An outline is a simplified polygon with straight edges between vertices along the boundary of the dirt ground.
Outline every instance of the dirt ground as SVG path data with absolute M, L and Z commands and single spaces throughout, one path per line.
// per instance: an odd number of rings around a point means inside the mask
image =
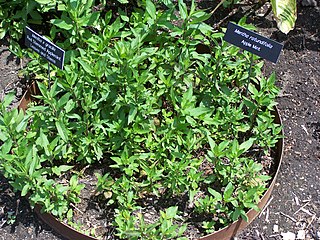
M 320 239 L 320 23 L 319 19 L 320 15 L 319 7 L 302 7 L 298 9 L 298 18 L 295 30 L 291 32 L 286 36 L 269 27 L 271 22 L 265 21 L 261 22 L 261 32 L 284 44 L 284 50 L 277 64 L 267 63 L 265 69 L 266 74 L 272 71 L 276 73 L 281 92 L 278 98 L 278 103 L 284 127 L 285 143 L 283 162 L 276 186 L 272 195 L 270 204 L 260 216 L 248 228 L 239 235 L 237 239 L 284 239 L 289 236 L 288 232 L 295 234 L 295 239 Z
M 275 27 L 275 22 L 269 17 L 260 19 L 256 17 L 253 20 L 260 33 L 284 44 L 284 49 L 277 64 L 266 62 L 264 71 L 267 76 L 275 70 L 281 91 L 278 100 L 278 104 L 284 125 L 285 143 L 283 162 L 276 186 L 268 205 L 256 220 L 246 229 L 240 233 L 234 238 L 239 240 L 250 239 L 309 239 L 320 240 L 320 19 L 320 2 L 312 1 L 319 6 L 303 6 L 298 3 L 298 18 L 295 30 L 286 35 L 279 32 Z M 15 239 L 64 240 L 43 223 L 39 221 L 30 208 L 27 201 L 13 192 L 3 177 L 0 175 L 0 239 L 11 240 Z M 3 41 L 0 45 L 0 98 L 11 89 L 18 91 L 18 99 L 23 92 L 26 84 L 25 80 L 19 78 L 17 73 L 21 64 L 8 51 L 6 45 Z

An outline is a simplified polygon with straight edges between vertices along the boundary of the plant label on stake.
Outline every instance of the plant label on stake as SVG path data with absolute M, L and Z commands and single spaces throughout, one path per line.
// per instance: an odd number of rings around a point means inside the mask
M 261 57 L 274 63 L 277 63 L 280 53 L 284 45 L 268 38 L 262 36 L 252 31 L 248 30 L 233 23 L 229 22 L 228 24 L 226 33 L 224 37 L 224 40 L 234 45 Z
M 63 69 L 64 61 L 65 51 L 44 37 L 34 31 L 30 28 L 26 26 L 25 42 L 26 46 L 32 49 L 48 61 L 61 69 Z
M 49 62 L 61 69 L 63 69 L 65 53 L 65 51 L 44 37 L 34 31 L 30 28 L 26 26 L 25 37 L 25 42 L 26 46 L 32 49 Z
M 262 36 L 252 31 L 246 29 L 233 23 L 229 22 L 228 24 L 226 33 L 224 37 L 224 40 L 238 47 L 251 53 L 250 62 L 250 66 L 248 70 L 248 79 L 246 89 L 246 95 L 247 95 L 251 74 L 251 70 L 253 63 L 253 54 L 261 57 L 274 63 L 277 63 L 280 54 L 283 47 L 283 44 L 277 42 L 268 38 Z
M 50 62 L 61 69 L 63 69 L 65 53 L 65 51 L 44 37 L 34 31 L 30 28 L 26 26 L 25 37 L 25 42 L 26 46 L 32 49 L 48 61 L 48 84 L 50 88 Z

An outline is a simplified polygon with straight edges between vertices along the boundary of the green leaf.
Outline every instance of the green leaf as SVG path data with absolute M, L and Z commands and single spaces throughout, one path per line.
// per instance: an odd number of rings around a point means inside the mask
M 57 89 L 58 85 L 58 81 L 56 80 L 55 80 L 52 86 L 48 88 L 49 90 L 49 95 L 50 99 L 49 100 L 53 101 L 57 102 L 55 101 L 57 100 L 53 99 L 58 93 Z
M 240 215 L 240 211 L 242 211 L 238 208 L 234 209 L 236 210 L 231 214 L 232 221 L 234 221 L 238 220 L 238 219 Z
M 265 182 L 271 179 L 273 177 L 266 175 L 259 175 L 258 178 L 264 182 Z
M 196 12 L 191 16 L 192 20 L 190 23 L 191 24 L 195 24 L 205 21 L 211 17 L 211 15 L 206 13 L 207 12 L 202 11 L 198 11 Z
M 210 147 L 211 150 L 215 148 L 216 144 L 215 141 L 210 137 L 212 136 L 207 135 L 207 137 Z
M 246 208 L 253 209 L 257 212 L 261 211 L 260 210 L 258 206 L 257 205 L 257 204 L 245 202 L 243 203 Z
M 91 75 L 94 75 L 94 71 L 92 65 L 93 64 L 88 62 L 90 61 L 86 61 L 81 59 L 76 59 L 76 61 L 80 63 L 80 64 L 87 73 Z
M 294 28 L 297 17 L 297 13 L 296 0 L 271 0 L 272 9 L 276 19 L 278 28 L 284 33 L 286 34 Z
M 27 163 L 28 162 L 27 166 L 29 167 L 29 171 L 28 172 L 30 176 L 32 176 L 35 170 L 39 165 L 39 158 L 37 154 L 37 150 L 35 145 L 33 145 L 32 149 L 31 147 L 27 156 L 28 160 L 26 159 Z
M 75 103 L 71 98 L 66 104 L 64 107 L 66 113 L 68 113 L 72 111 L 75 107 L 76 105 Z M 71 114 L 66 115 L 70 118 L 76 118 L 80 120 L 81 118 L 78 114 L 74 113 L 72 114 Z
M 222 142 L 218 145 L 218 149 L 220 152 L 224 151 L 225 148 L 228 147 L 229 143 L 230 145 L 230 142 L 226 140 Z
M 177 215 L 178 207 L 176 206 L 172 207 L 169 207 L 166 211 L 166 215 L 167 219 L 172 219 Z
M 221 201 L 222 200 L 222 196 L 221 193 L 220 193 L 213 189 L 209 187 L 208 190 L 209 193 L 213 196 L 214 196 L 216 201 Z
M 249 222 L 249 219 L 247 215 L 244 210 L 240 210 L 240 215 L 244 221 Z
M 249 138 L 248 140 L 242 143 L 239 147 L 239 148 L 241 151 L 243 153 L 250 149 L 252 146 L 255 140 L 255 138 Z
M 60 137 L 66 142 L 68 141 L 67 130 L 65 126 L 62 122 L 63 121 L 58 121 L 56 122 L 55 123 L 56 127 L 58 131 Z
M 259 92 L 253 84 L 249 84 L 248 90 L 251 92 L 249 93 L 251 93 L 255 96 L 256 96 L 260 93 Z
M 172 0 L 162 0 L 162 3 L 166 5 L 169 9 L 173 9 L 175 7 L 173 3 L 172 4 Z
M 218 38 L 219 39 L 224 37 L 224 33 L 222 32 L 216 32 L 211 34 L 211 38 L 215 38 L 213 39 Z
M 252 170 L 255 172 L 260 172 L 263 168 L 262 164 L 260 163 L 253 162 L 252 166 Z
M 61 19 L 55 19 L 51 20 L 51 23 L 55 25 L 56 26 L 57 26 L 62 29 L 69 30 L 71 30 L 73 27 L 73 25 L 68 23 L 65 21 Z
M 49 150 L 48 149 L 49 142 L 47 136 L 43 133 L 43 129 L 41 127 L 39 136 L 36 142 L 39 146 L 43 147 L 47 156 L 51 155 L 50 154 Z
M 10 151 L 12 147 L 12 140 L 10 139 L 8 139 L 2 144 L 1 149 L 3 154 L 8 154 Z
M 187 7 L 183 0 L 178 0 L 178 4 L 181 18 L 184 20 L 186 20 L 188 16 Z
M 239 205 L 237 200 L 235 199 L 231 201 L 231 203 L 234 207 L 238 207 Z
M 17 125 L 16 130 L 18 132 L 24 131 L 26 129 L 28 122 L 28 118 L 25 118 Z M 23 114 L 23 113 L 21 110 L 22 114 Z
M 193 96 L 193 88 L 191 87 L 189 87 L 187 91 L 183 94 L 183 98 L 181 104 L 181 108 L 183 109 L 187 109 L 189 105 L 190 106 L 192 104 Z
M 57 192 L 58 192 L 58 194 L 64 195 L 69 190 L 69 186 L 65 186 L 61 184 L 57 184 L 55 187 Z
M 26 135 L 25 137 L 26 139 L 30 139 L 37 135 L 37 132 L 33 132 L 29 131 Z
M 35 0 L 37 3 L 42 4 L 47 4 L 52 3 L 52 0 Z
M 137 113 L 137 107 L 131 107 L 129 112 L 128 121 L 128 125 L 133 121 Z
M 30 189 L 30 184 L 29 183 L 25 183 L 21 191 L 21 196 L 26 196 L 26 195 Z
M 69 93 L 64 94 L 58 101 L 57 104 L 57 108 L 60 109 L 62 107 L 68 102 L 71 95 L 71 93 L 67 92 Z
M 120 14 L 121 21 L 122 20 L 125 22 L 129 22 L 130 20 L 126 13 L 124 11 L 120 10 L 118 10 L 118 14 Z
M 181 226 L 178 231 L 178 236 L 182 236 L 187 229 L 188 225 L 186 224 L 185 224 Z M 177 238 L 177 240 L 188 240 L 188 238 L 186 237 L 181 237 Z
M 45 85 L 39 81 L 37 81 L 37 85 L 40 91 L 42 96 L 44 97 L 48 97 L 48 91 Z
M 77 175 L 73 175 L 70 179 L 70 186 L 73 187 L 77 186 L 78 184 L 78 176 Z
M 60 166 L 56 166 L 52 167 L 52 172 L 58 176 L 60 176 L 62 172 L 64 172 L 68 171 L 74 167 L 75 166 L 61 165 Z
M 0 39 L 3 39 L 5 36 L 7 31 L 4 29 L 0 28 Z
M 153 0 L 146 0 L 146 9 L 148 13 L 152 19 L 156 19 L 156 8 L 152 1 Z
M 186 121 L 192 125 L 190 126 L 196 126 L 197 122 L 196 120 L 195 120 L 191 117 L 190 116 L 186 116 Z
M 234 190 L 234 187 L 230 181 L 226 187 L 225 187 L 223 199 L 228 202 L 230 199 Z
M 66 1 L 69 5 L 72 10 L 77 10 L 78 6 L 83 3 L 81 2 L 83 1 L 73 0 L 70 0 Z
M 195 29 L 201 30 L 200 31 L 201 33 L 205 35 L 212 32 L 213 30 L 213 28 L 209 25 L 203 22 L 202 23 L 192 24 L 190 24 L 190 28 Z
M 90 26 L 94 26 L 99 18 L 100 16 L 100 12 L 95 12 L 91 13 L 91 14 L 84 17 L 80 19 L 79 20 L 79 25 L 83 27 Z
M 73 210 L 71 209 L 69 209 L 67 213 L 67 217 L 68 221 L 72 221 L 73 215 Z
M 105 20 L 104 24 L 107 25 L 108 25 L 112 17 L 112 12 L 110 9 L 105 15 L 104 22 Z
M 206 107 L 199 107 L 195 108 L 189 109 L 189 112 L 190 116 L 195 117 L 197 117 L 203 114 L 208 113 L 212 110 L 211 109 Z
M 2 106 L 2 109 L 5 110 L 11 103 L 15 97 L 15 93 L 12 91 L 10 92 L 5 96 L 3 101 L 2 102 L 1 104 L 0 102 L 0 106 Z

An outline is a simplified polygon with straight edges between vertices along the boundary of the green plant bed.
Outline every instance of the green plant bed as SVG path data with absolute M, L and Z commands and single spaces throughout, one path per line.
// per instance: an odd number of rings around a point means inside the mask
M 114 206 L 106 207 L 105 200 L 110 197 L 100 195 L 95 186 L 97 180 L 97 176 L 104 172 L 110 172 L 107 165 L 99 163 L 83 168 L 79 177 L 79 183 L 86 185 L 79 196 L 81 202 L 75 206 L 71 204 L 74 210 L 73 222 L 71 222 L 66 219 L 61 219 L 62 224 L 51 215 L 39 214 L 39 204 L 37 207 L 37 212 L 41 218 L 58 232 L 70 239 L 92 239 L 85 236 L 106 236 L 110 237 L 110 233 L 114 232 L 115 228 L 112 223 L 114 212 Z M 190 239 L 197 239 L 204 235 L 209 239 L 228 239 L 241 229 L 249 223 L 233 223 L 235 229 L 228 223 L 228 228 L 218 232 L 220 237 L 216 238 L 217 233 L 211 236 L 201 231 L 201 223 L 205 220 L 212 220 L 216 221 L 218 219 L 210 219 L 214 216 L 203 214 L 195 214 L 190 211 L 191 205 L 185 195 L 174 197 L 170 199 L 160 196 L 145 195 L 141 202 L 144 207 L 139 209 L 139 213 L 145 215 L 145 223 L 153 223 L 155 219 L 160 219 L 159 209 L 164 209 L 172 203 L 177 205 L 184 210 L 184 215 L 189 214 L 188 219 L 188 226 L 184 234 Z M 273 185 L 276 171 L 279 167 L 282 147 L 278 142 L 276 148 L 271 150 L 272 157 L 262 156 L 265 173 L 273 177 L 272 185 Z M 29 96 L 40 93 L 34 84 L 23 99 L 20 106 L 22 110 L 25 110 L 25 104 L 31 100 Z M 264 194 L 263 198 L 258 200 L 259 207 L 263 207 L 269 197 L 272 190 L 268 182 L 268 191 Z M 59 179 L 55 179 L 56 182 L 65 183 L 68 177 L 68 174 Z M 250 209 L 248 217 L 251 222 L 256 214 Z M 276 122 L 280 123 L 278 112 L 273 113 Z M 216 222 L 215 230 L 221 229 L 223 226 Z M 211 166 L 206 166 L 202 171 L 211 171 Z M 256 158 L 261 158 L 259 151 L 257 152 Z M 68 224 L 71 228 L 67 227 Z
M 95 25 L 98 30 L 71 36 L 80 37 L 78 45 L 67 52 L 68 60 L 64 71 L 54 70 L 51 74 L 52 84 L 50 88 L 45 82 L 37 82 L 41 94 L 36 97 L 39 101 L 30 105 L 25 112 L 16 110 L 6 111 L 14 94 L 9 94 L 0 107 L 0 169 L 16 191 L 21 191 L 22 196 L 28 195 L 32 205 L 40 204 L 43 211 L 49 212 L 76 227 L 82 192 L 92 190 L 102 212 L 113 212 L 108 217 L 103 234 L 111 234 L 121 239 L 166 239 L 190 237 L 190 232 L 201 235 L 210 233 L 240 218 L 247 219 L 245 211 L 252 208 L 257 210 L 257 203 L 267 188 L 272 160 L 272 149 L 280 138 L 281 127 L 274 122 L 273 112 L 277 90 L 274 74 L 267 79 L 261 75 L 262 62 L 256 61 L 249 77 L 250 55 L 222 41 L 223 32 L 216 32 L 203 22 L 209 17 L 205 12 L 197 10 L 193 4 L 189 10 L 181 0 L 178 5 L 179 13 L 167 1 L 168 7 L 157 8 L 151 1 L 146 1 L 146 5 L 127 16 L 123 13 L 117 19 L 111 20 L 112 13 L 97 16 Z M 62 27 L 61 34 L 70 35 L 62 21 L 54 21 L 56 27 Z M 196 48 L 203 43 L 211 50 L 207 53 L 199 53 Z M 39 58 L 35 58 L 29 65 L 29 70 L 34 69 Z M 39 79 L 45 79 L 45 73 L 37 69 Z M 88 230 L 89 234 L 99 234 L 93 229 Z M 91 176 L 91 181 L 85 180 L 84 176 Z

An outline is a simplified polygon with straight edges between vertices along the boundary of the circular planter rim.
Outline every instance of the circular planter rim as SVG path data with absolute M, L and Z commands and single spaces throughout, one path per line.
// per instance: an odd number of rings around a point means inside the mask
M 39 218 L 43 221 L 58 233 L 64 237 L 71 240 L 75 239 L 80 240 L 98 240 L 97 238 L 89 236 L 78 231 L 72 227 L 60 221 L 51 214 L 49 213 L 41 213 L 41 206 L 36 205 L 34 209 Z M 247 212 L 247 214 L 249 221 L 247 222 L 240 218 L 240 219 L 227 226 L 226 227 L 207 235 L 200 238 L 199 240 L 226 240 L 230 239 L 236 235 L 240 231 L 247 227 L 260 213 L 252 209 Z M 259 209 L 264 209 L 270 197 L 275 184 L 278 173 L 279 173 L 282 160 L 283 150 L 283 138 L 280 138 L 276 145 L 275 150 L 274 164 L 277 166 L 275 173 L 271 182 L 267 190 L 261 198 L 258 204 Z M 23 96 L 19 104 L 18 108 L 25 111 L 29 102 L 34 101 L 33 95 L 39 94 L 39 90 L 34 81 Z M 276 123 L 282 125 L 281 117 L 276 106 L 275 108 L 274 115 Z M 281 133 L 283 136 L 283 129 Z

